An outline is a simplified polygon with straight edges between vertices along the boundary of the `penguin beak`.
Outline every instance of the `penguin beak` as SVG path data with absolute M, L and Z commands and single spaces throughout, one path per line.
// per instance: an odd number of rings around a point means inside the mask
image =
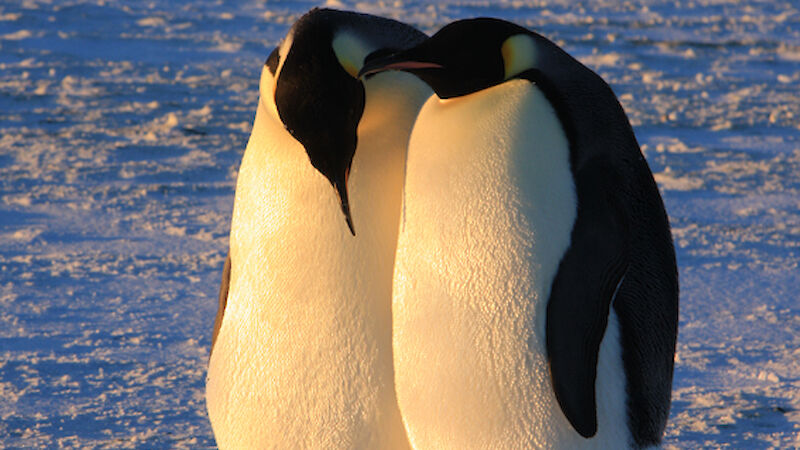
M 444 61 L 438 63 L 436 55 L 432 55 L 427 47 L 416 47 L 411 49 L 391 55 L 367 60 L 358 74 L 359 78 L 390 70 L 397 70 L 412 74 L 416 76 L 431 87 L 440 98 L 449 98 L 457 95 L 451 88 L 454 79 L 458 82 L 458 77 Z
M 338 195 L 343 213 L 345 217 L 345 220 L 352 235 L 355 236 L 355 233 L 350 210 L 347 187 L 347 183 L 349 176 L 349 167 L 342 175 L 333 177 L 332 183 Z
M 408 71 L 420 69 L 443 69 L 442 65 L 434 62 L 411 60 L 404 59 L 404 55 L 402 53 L 367 61 L 358 74 L 358 78 L 360 78 L 382 72 L 392 70 Z

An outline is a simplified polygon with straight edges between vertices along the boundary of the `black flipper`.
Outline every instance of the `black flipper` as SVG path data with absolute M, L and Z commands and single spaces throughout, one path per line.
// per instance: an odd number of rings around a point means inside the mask
M 641 167 L 632 172 L 628 185 L 632 187 L 631 204 L 638 205 L 632 217 L 636 224 L 630 228 L 635 230 L 629 268 L 612 304 L 619 320 L 621 332 L 622 356 L 626 369 L 628 422 L 635 444 L 641 448 L 659 445 L 664 431 L 669 413 L 675 348 L 678 328 L 679 300 L 678 274 L 668 220 L 655 183 L 644 161 L 640 160 Z
M 561 262 L 553 282 L 547 307 L 546 328 L 546 344 L 552 382 L 559 405 L 570 423 L 580 435 L 587 438 L 596 434 L 597 425 L 595 385 L 599 347 L 607 326 L 610 305 L 616 290 L 628 267 L 629 255 L 628 219 L 617 196 L 623 185 L 612 165 L 601 157 L 597 157 L 583 165 L 575 175 L 578 201 L 577 217 L 571 235 L 571 244 Z
M 218 302 L 218 309 L 214 324 L 212 339 L 212 344 L 209 359 L 213 352 L 216 341 L 222 322 L 227 302 L 229 288 L 231 268 L 231 263 L 230 252 L 226 259 L 223 270 Z

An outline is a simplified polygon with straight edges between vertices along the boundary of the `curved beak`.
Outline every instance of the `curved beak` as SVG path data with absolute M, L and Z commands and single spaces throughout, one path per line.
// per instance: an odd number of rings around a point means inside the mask
M 358 73 L 358 78 L 390 70 L 397 70 L 406 71 L 418 69 L 439 69 L 444 67 L 440 64 L 431 62 L 416 60 L 414 58 L 406 59 L 405 52 L 401 52 L 396 54 L 368 61 L 364 65 Z

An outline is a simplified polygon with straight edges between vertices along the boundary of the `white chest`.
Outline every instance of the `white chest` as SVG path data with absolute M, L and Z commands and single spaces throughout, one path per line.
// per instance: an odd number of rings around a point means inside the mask
M 391 117 L 381 113 L 380 100 L 389 94 L 379 88 L 368 99 L 359 132 L 359 142 L 348 182 L 356 237 L 350 235 L 333 188 L 325 177 L 312 167 L 303 147 L 288 134 L 270 110 L 272 103 L 262 100 L 238 177 L 230 243 L 232 266 L 228 302 L 209 368 L 207 399 L 209 413 L 219 445 L 236 447 L 337 448 L 370 447 L 392 448 L 406 445 L 394 394 L 391 351 L 391 281 L 400 208 L 403 164 L 411 125 L 428 91 L 421 82 L 407 75 L 385 77 L 396 90 L 403 90 L 403 80 L 413 83 L 405 93 L 406 113 Z
M 455 100 L 430 99 L 424 106 L 413 131 L 409 149 L 402 221 L 395 267 L 393 315 L 396 385 L 400 407 L 412 443 L 427 448 L 540 448 L 583 443 L 560 412 L 551 388 L 545 350 L 545 306 L 560 259 L 568 247 L 577 209 L 575 189 L 569 165 L 568 143 L 554 112 L 542 93 L 528 81 L 516 80 Z

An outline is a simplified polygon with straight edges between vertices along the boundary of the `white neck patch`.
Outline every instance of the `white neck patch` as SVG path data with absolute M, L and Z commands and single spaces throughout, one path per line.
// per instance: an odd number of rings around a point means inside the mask
M 277 82 L 283 66 L 286 60 L 293 43 L 293 35 L 294 31 L 292 28 L 287 35 L 279 44 L 278 55 L 279 53 L 279 60 L 274 75 L 266 64 L 262 67 L 262 71 L 259 84 L 260 101 L 266 108 L 276 119 L 281 120 L 275 104 L 275 91 L 277 87 Z
M 529 69 L 536 67 L 538 62 L 538 57 L 535 44 L 532 37 L 526 34 L 517 34 L 506 39 L 501 48 L 501 52 L 503 57 L 505 72 L 505 79 L 507 80 Z
M 280 44 L 279 53 L 279 60 L 277 68 L 276 68 L 274 77 L 277 81 L 277 79 L 286 60 L 289 52 L 293 43 L 293 38 L 294 30 L 292 29 L 283 40 Z
M 348 30 L 337 32 L 332 42 L 332 48 L 338 60 L 344 69 L 352 76 L 356 78 L 364 63 L 364 59 L 374 50 L 373 46 L 367 44 L 357 36 Z
M 273 117 L 280 121 L 279 113 L 275 104 L 275 93 L 277 77 L 272 74 L 267 66 L 263 65 L 259 85 L 259 101 Z

